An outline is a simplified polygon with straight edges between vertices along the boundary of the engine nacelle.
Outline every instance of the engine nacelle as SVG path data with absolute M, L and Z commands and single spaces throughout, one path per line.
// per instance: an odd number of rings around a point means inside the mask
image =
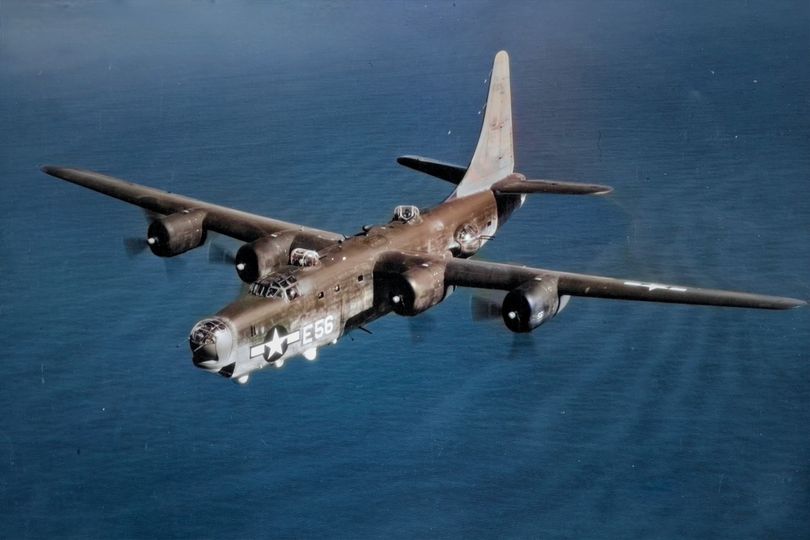
M 561 302 L 558 294 L 556 278 L 537 278 L 521 285 L 507 294 L 503 300 L 502 309 L 502 315 L 505 325 L 512 331 L 518 333 L 525 333 L 533 330 L 556 315 L 561 309 Z
M 414 316 L 441 302 L 445 297 L 447 292 L 444 281 L 445 264 L 441 262 L 432 262 L 410 268 L 401 273 L 391 275 L 391 294 L 390 298 L 395 312 L 400 315 L 409 316 Z
M 194 211 L 180 212 L 157 219 L 150 224 L 147 235 L 147 241 L 150 248 L 155 255 L 163 257 L 170 257 L 178 255 L 202 245 L 206 238 L 206 231 L 204 225 L 206 214 L 201 210 L 192 210 Z
M 300 231 L 284 231 L 273 235 L 260 238 L 252 242 L 242 245 L 235 255 L 235 265 L 240 279 L 247 283 L 252 283 L 281 266 L 290 264 L 290 253 L 297 248 L 303 248 L 317 251 L 333 243 L 333 241 Z
M 281 233 L 273 237 L 264 237 L 241 246 L 235 257 L 235 265 L 240 279 L 247 283 L 252 283 L 275 268 L 287 264 L 291 245 L 295 238 L 295 234 Z

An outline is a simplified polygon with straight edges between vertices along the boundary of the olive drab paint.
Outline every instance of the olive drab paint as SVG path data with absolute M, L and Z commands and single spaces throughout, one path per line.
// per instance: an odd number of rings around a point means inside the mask
M 397 206 L 389 223 L 364 227 L 357 234 L 346 236 L 235 210 L 80 169 L 44 166 L 45 173 L 140 207 L 155 215 L 144 241 L 156 256 L 173 257 L 205 244 L 207 232 L 216 232 L 244 242 L 232 260 L 239 278 L 249 284 L 248 292 L 192 328 L 189 338 L 193 362 L 199 368 L 245 384 L 253 372 L 269 367 L 281 367 L 288 359 L 300 356 L 312 361 L 320 348 L 336 343 L 340 337 L 391 312 L 413 317 L 443 301 L 456 286 L 508 291 L 500 308 L 505 326 L 516 332 L 530 332 L 560 312 L 572 296 L 786 310 L 806 303 L 796 299 L 637 281 L 470 260 L 498 231 L 529 194 L 603 195 L 612 191 L 608 186 L 551 180 L 530 180 L 515 171 L 509 59 L 505 50 L 495 56 L 482 128 L 470 165 L 463 167 L 420 156 L 401 156 L 397 162 L 457 186 L 443 203 L 424 211 L 409 205 Z

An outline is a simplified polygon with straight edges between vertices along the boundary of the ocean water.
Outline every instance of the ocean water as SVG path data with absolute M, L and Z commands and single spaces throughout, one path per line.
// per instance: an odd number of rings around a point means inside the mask
M 193 368 L 185 339 L 192 325 L 239 294 L 233 269 L 208 264 L 205 248 L 168 262 L 146 255 L 128 259 L 121 239 L 146 232 L 139 210 L 41 174 L 43 163 L 80 166 L 233 207 L 349 234 L 388 217 L 395 204 L 435 205 L 449 193 L 449 185 L 398 167 L 394 157 L 411 152 L 465 164 L 475 146 L 492 58 L 500 48 L 510 51 L 518 169 L 528 175 L 614 185 L 609 198 L 534 196 L 485 250 L 485 258 L 572 271 L 810 298 L 810 66 L 810 6 L 805 2 L 422 2 L 418 3 L 90 2 L 78 1 L 0 3 L 0 271 L 0 320 L 4 327 L 0 411 L 0 538 L 461 538 L 808 538 L 810 517 L 810 309 L 768 312 L 575 299 L 559 317 L 527 337 L 470 318 L 468 292 L 458 291 L 430 313 L 410 321 L 392 315 L 322 351 L 319 359 L 256 375 L 244 388 Z

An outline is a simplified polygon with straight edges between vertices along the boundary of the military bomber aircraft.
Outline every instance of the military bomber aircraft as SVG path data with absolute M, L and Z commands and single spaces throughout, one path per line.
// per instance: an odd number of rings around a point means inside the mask
M 426 211 L 406 205 L 396 207 L 390 223 L 364 228 L 361 233 L 350 237 L 235 210 L 120 180 L 97 172 L 45 165 L 43 172 L 143 208 L 153 216 L 145 242 L 156 256 L 173 257 L 203 245 L 211 231 L 245 242 L 232 259 L 240 279 L 249 285 L 249 292 L 194 326 L 188 338 L 195 366 L 245 384 L 252 373 L 268 366 L 281 367 L 287 359 L 300 355 L 313 361 L 319 348 L 336 343 L 341 336 L 391 312 L 413 317 L 440 303 L 456 286 L 507 291 L 500 308 L 504 324 L 514 332 L 530 332 L 559 313 L 573 296 L 766 309 L 789 309 L 806 303 L 796 299 L 595 276 L 474 260 L 470 260 L 523 203 L 527 194 L 541 193 L 602 195 L 612 190 L 607 186 L 548 180 L 530 180 L 514 171 L 514 165 L 509 58 L 504 50 L 495 56 L 481 134 L 468 168 L 416 156 L 400 156 L 398 163 L 456 185 L 454 192 L 438 206 Z

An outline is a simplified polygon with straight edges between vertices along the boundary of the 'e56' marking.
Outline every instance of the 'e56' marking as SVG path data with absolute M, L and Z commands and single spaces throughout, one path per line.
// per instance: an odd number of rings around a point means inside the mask
M 304 325 L 301 330 L 302 336 L 302 345 L 312 344 L 313 340 L 318 340 L 327 335 L 331 334 L 334 330 L 334 315 L 329 315 L 326 317 L 315 321 L 315 322 Z

